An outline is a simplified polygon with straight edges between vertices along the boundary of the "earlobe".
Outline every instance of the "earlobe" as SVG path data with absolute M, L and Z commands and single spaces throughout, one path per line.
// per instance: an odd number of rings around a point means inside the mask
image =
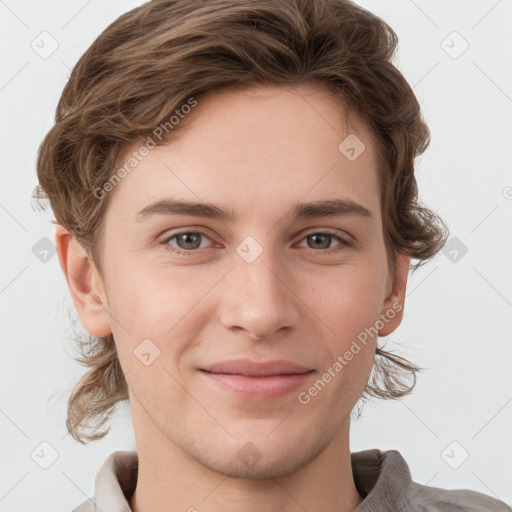
M 380 315 L 381 320 L 384 325 L 379 331 L 379 337 L 390 335 L 400 324 L 402 320 L 405 303 L 406 286 L 410 265 L 411 256 L 398 253 L 397 256 L 397 267 L 396 276 L 391 286 L 391 290 L 385 300 L 382 307 Z
M 101 278 L 94 264 L 84 249 L 68 230 L 58 224 L 56 230 L 55 239 L 59 261 L 67 282 L 76 309 L 82 325 L 86 331 L 97 337 L 106 336 L 111 333 L 110 318 L 108 313 L 106 297 Z

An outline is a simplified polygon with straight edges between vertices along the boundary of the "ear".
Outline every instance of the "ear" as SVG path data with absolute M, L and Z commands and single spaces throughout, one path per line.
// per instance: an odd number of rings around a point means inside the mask
M 382 306 L 380 317 L 384 325 L 377 334 L 381 337 L 391 334 L 400 324 L 402 320 L 405 302 L 406 287 L 410 264 L 410 256 L 399 253 L 397 255 L 397 267 L 396 276 L 393 281 L 391 274 L 388 274 L 387 289 L 387 296 Z
M 60 265 L 63 271 L 71 293 L 73 301 L 82 325 L 86 331 L 97 337 L 106 336 L 112 332 L 110 325 L 110 317 L 107 307 L 108 302 L 101 277 L 90 257 L 70 232 L 61 225 L 57 224 L 55 239 Z

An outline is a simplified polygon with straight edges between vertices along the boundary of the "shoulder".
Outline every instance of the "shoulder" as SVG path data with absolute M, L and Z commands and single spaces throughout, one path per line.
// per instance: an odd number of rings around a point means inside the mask
M 372 449 L 359 452 L 352 453 L 352 467 L 355 484 L 363 499 L 356 512 L 398 511 L 403 512 L 512 512 L 512 508 L 500 500 L 472 490 L 464 489 L 451 490 L 419 484 L 412 479 L 409 467 L 400 453 L 395 450 L 382 451 L 377 449 Z
M 445 489 L 421 485 L 415 482 L 411 482 L 407 490 L 407 496 L 417 507 L 417 511 L 432 512 L 440 512 L 444 511 L 457 512 L 512 512 L 512 509 L 504 502 L 487 495 L 472 490 L 464 489 Z
M 110 454 L 103 463 L 96 475 L 94 488 L 95 492 L 93 497 L 86 500 L 71 512 L 88 512 L 131 511 L 127 499 L 133 492 L 136 486 L 138 466 L 138 457 L 136 451 L 117 451 Z

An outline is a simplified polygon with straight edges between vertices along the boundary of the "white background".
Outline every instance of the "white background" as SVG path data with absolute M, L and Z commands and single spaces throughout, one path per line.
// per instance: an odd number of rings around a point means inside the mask
M 409 278 L 404 322 L 387 340 L 390 348 L 429 370 L 421 374 L 414 394 L 401 400 L 369 403 L 361 419 L 352 426 L 351 451 L 374 448 L 399 450 L 408 462 L 414 481 L 434 487 L 473 489 L 512 503 L 512 448 L 510 438 L 512 419 L 512 270 L 512 36 L 512 0 L 447 1 L 443 0 L 367 0 L 358 2 L 387 21 L 398 34 L 400 42 L 397 64 L 416 92 L 433 136 L 431 146 L 416 165 L 421 200 L 445 219 L 451 231 L 469 250 L 456 263 L 442 253 Z M 71 68 L 93 41 L 116 17 L 143 2 L 120 0 L 15 1 L 0 1 L 1 64 L 0 68 L 1 154 L 0 223 L 1 228 L 0 303 L 2 354 L 0 372 L 0 426 L 1 436 L 0 511 L 69 511 L 94 493 L 94 476 L 107 455 L 118 449 L 135 449 L 128 407 L 119 409 L 108 438 L 85 447 L 70 438 L 65 429 L 66 402 L 71 388 L 84 371 L 74 360 L 71 320 L 76 315 L 56 255 L 44 264 L 31 251 L 41 237 L 55 238 L 51 215 L 32 211 L 30 194 L 36 184 L 35 161 L 39 144 L 53 123 L 55 108 Z M 43 469 L 31 459 L 31 452 L 43 441 L 50 443 L 59 456 L 48 469 Z M 48 31 L 60 46 L 51 56 L 43 60 L 30 46 L 42 31 Z M 459 443 L 449 453 L 455 461 L 466 450 L 470 457 L 457 469 L 450 468 L 441 455 L 452 441 Z M 455 59 L 466 40 L 470 47 Z

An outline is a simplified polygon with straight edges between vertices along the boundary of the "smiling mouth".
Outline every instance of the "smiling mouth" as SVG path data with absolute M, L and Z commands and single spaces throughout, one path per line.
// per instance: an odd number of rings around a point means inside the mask
M 214 372 L 207 370 L 201 369 L 200 372 L 209 384 L 218 390 L 222 391 L 241 398 L 245 400 L 270 401 L 287 396 L 300 388 L 305 386 L 307 382 L 315 372 L 314 370 L 304 371 L 300 373 L 288 373 L 256 374 L 248 375 L 239 373 Z M 259 371 L 252 369 L 253 373 Z
M 201 370 L 217 374 L 236 374 L 249 377 L 255 377 L 278 376 L 303 374 L 313 370 L 312 369 L 290 361 L 282 360 L 277 360 L 262 362 L 246 359 L 236 359 L 220 362 L 201 368 Z

